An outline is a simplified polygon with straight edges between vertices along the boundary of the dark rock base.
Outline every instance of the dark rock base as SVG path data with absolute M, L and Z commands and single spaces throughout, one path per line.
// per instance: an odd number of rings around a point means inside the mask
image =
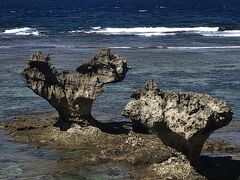
M 163 144 L 158 137 L 152 134 L 147 134 L 133 132 L 131 126 L 127 123 L 117 123 L 99 124 L 99 127 L 88 126 L 82 127 L 76 124 L 66 131 L 62 131 L 54 125 L 57 121 L 57 118 L 40 119 L 33 117 L 21 117 L 9 122 L 0 124 L 0 129 L 4 129 L 10 131 L 9 136 L 10 141 L 33 144 L 38 148 L 45 146 L 52 148 L 77 149 L 87 149 L 88 151 L 78 163 L 82 165 L 101 164 L 112 162 L 124 163 L 130 166 L 131 179 L 223 179 L 238 179 L 240 174 L 240 164 L 239 157 L 234 160 L 229 157 L 214 158 L 208 157 L 201 157 L 200 161 L 193 167 L 189 162 L 185 156 L 171 148 L 168 147 Z M 214 146 L 214 143 L 205 145 L 205 150 L 214 150 L 214 147 L 219 150 L 220 145 Z M 236 150 L 235 152 L 240 152 Z

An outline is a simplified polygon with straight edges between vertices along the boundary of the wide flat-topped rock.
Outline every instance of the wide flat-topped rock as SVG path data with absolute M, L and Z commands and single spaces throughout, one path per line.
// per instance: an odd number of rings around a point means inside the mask
M 155 81 L 151 80 L 146 83 L 144 89 L 137 90 L 132 96 L 136 100 L 131 100 L 124 109 L 123 115 L 130 118 L 136 130 L 149 129 L 157 133 L 162 141 L 167 145 L 173 147 L 187 155 L 190 161 L 193 161 L 199 157 L 203 144 L 212 132 L 217 129 L 227 125 L 232 119 L 232 114 L 231 110 L 224 101 L 213 98 L 208 95 L 190 92 L 179 92 L 161 91 L 157 86 Z

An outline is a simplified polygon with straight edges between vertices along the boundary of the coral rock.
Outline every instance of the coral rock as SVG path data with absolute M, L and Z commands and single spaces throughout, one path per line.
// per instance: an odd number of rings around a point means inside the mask
M 71 121 L 77 121 L 85 124 L 92 123 L 93 119 L 91 115 L 91 109 L 94 101 L 103 91 L 103 84 L 114 82 L 119 82 L 123 80 L 128 70 L 127 63 L 124 59 L 119 56 L 112 54 L 109 49 L 101 49 L 92 59 L 90 62 L 84 63 L 76 69 L 77 73 L 71 74 L 66 71 L 59 73 L 52 66 L 52 62 L 49 56 L 45 57 L 41 52 L 31 55 L 28 62 L 29 66 L 22 71 L 22 75 L 26 78 L 28 87 L 34 91 L 38 95 L 45 99 L 58 111 L 60 119 L 59 123 L 66 124 Z
M 136 100 L 131 100 L 124 109 L 123 115 L 130 118 L 136 130 L 140 131 L 145 128 L 146 129 L 155 132 L 165 144 L 172 147 L 185 154 L 192 163 L 199 158 L 203 144 L 213 131 L 226 125 L 232 120 L 232 114 L 231 110 L 224 101 L 213 98 L 208 95 L 190 92 L 179 92 L 161 91 L 157 86 L 156 81 L 150 80 L 145 84 L 145 88 L 136 91 L 132 96 Z

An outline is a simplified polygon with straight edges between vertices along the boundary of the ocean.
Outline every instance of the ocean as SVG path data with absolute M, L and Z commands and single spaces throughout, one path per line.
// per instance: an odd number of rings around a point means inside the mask
M 240 85 L 240 2 L 232 0 L 197 1 L 193 0 L 184 1 L 170 0 L 151 0 L 147 1 L 139 0 L 90 0 L 86 1 L 68 0 L 0 0 L 0 121 L 7 121 L 16 116 L 29 115 L 48 116 L 56 112 L 47 102 L 28 89 L 20 71 L 27 66 L 27 60 L 31 53 L 41 51 L 45 54 L 49 54 L 55 66 L 59 71 L 64 70 L 74 71 L 81 62 L 89 60 L 99 48 L 108 47 L 115 53 L 124 57 L 132 68 L 128 73 L 124 81 L 116 84 L 109 84 L 104 86 L 105 92 L 94 102 L 93 115 L 97 120 L 106 121 L 123 121 L 127 120 L 119 114 L 130 99 L 130 95 L 138 88 L 142 87 L 147 80 L 154 79 L 162 90 L 187 91 L 206 93 L 226 101 L 232 107 L 234 114 L 233 122 L 227 127 L 214 133 L 210 138 L 225 140 L 235 145 L 240 145 L 240 99 L 239 95 Z M 76 176 L 87 177 L 91 174 L 91 179 L 96 179 L 100 176 L 104 179 L 114 178 L 107 173 L 112 164 L 94 167 L 83 168 L 79 171 L 75 171 L 70 174 L 64 173 L 58 176 L 60 159 L 71 160 L 75 157 L 73 152 L 48 149 L 37 150 L 31 146 L 12 143 L 6 141 L 6 132 L 0 132 L 0 179 L 9 179 L 17 177 L 28 178 L 72 178 Z M 118 175 L 124 178 L 126 173 L 124 167 L 118 167 L 123 174 Z M 47 170 L 46 166 L 55 167 Z

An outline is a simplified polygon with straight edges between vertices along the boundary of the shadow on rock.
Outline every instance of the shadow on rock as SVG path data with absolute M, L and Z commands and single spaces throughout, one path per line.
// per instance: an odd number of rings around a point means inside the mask
M 54 124 L 52 125 L 55 127 L 59 127 L 61 131 L 66 131 L 71 128 L 74 124 L 76 124 L 82 127 L 91 126 L 98 128 L 103 132 L 111 134 L 128 134 L 129 132 L 132 128 L 132 124 L 129 122 L 123 121 L 125 122 L 108 122 L 104 123 L 97 120 L 91 116 L 86 118 L 88 122 L 89 123 L 82 123 L 82 121 L 69 120 L 70 121 L 66 122 L 59 120 Z M 84 119 L 83 121 L 85 121 Z
M 199 163 L 195 168 L 198 172 L 200 174 L 206 177 L 207 179 L 212 180 L 235 180 L 240 179 L 240 160 L 236 160 L 232 159 L 233 158 L 229 156 L 227 157 L 217 157 L 201 156 Z
M 97 126 L 101 131 L 112 134 L 128 134 L 132 127 L 131 123 L 129 122 L 115 122 L 103 123 L 99 122 L 98 121 Z

